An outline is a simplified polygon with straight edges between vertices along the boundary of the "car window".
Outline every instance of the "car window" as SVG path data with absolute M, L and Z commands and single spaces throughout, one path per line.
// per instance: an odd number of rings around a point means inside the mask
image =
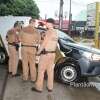
M 74 43 L 76 42 L 69 36 L 65 33 L 57 29 L 58 30 L 56 30 L 58 34 L 58 38 L 61 40 L 65 41 L 67 44 L 67 42 Z M 39 33 L 45 32 L 46 30 L 47 29 L 41 28 L 37 28 Z
M 75 42 L 70 36 L 63 32 L 59 30 L 57 30 L 58 36 L 60 40 L 65 40 L 63 41 L 68 42 L 75 43 Z

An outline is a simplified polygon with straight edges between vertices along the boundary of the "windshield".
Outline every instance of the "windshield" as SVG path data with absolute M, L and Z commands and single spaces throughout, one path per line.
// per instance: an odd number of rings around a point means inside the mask
M 59 39 L 59 41 L 58 41 L 61 47 L 65 49 L 69 48 L 67 47 L 73 48 L 79 50 L 87 51 L 88 52 L 95 53 L 100 55 L 100 50 L 97 49 L 92 47 L 82 45 L 77 43 L 69 36 L 65 33 L 59 30 L 57 30 Z
M 68 33 L 65 33 L 59 30 L 57 30 L 58 36 L 60 40 L 63 40 L 67 42 L 75 43 L 75 42 L 71 37 L 66 34 Z

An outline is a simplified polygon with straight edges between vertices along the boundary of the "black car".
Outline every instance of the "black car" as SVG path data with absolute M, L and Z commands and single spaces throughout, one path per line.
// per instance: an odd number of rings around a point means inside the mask
M 7 51 L 4 44 L 2 39 L 0 34 L 0 64 L 4 64 L 8 62 L 8 56 Z
M 95 76 L 100 75 L 100 50 L 92 47 L 85 46 L 81 44 L 77 43 L 69 36 L 65 33 L 59 30 L 57 30 L 59 38 L 58 45 L 59 50 L 62 55 L 62 57 L 56 62 L 55 67 L 55 79 L 59 80 L 64 83 L 76 82 L 80 80 L 80 79 L 82 79 L 80 78 L 86 76 L 84 77 Z

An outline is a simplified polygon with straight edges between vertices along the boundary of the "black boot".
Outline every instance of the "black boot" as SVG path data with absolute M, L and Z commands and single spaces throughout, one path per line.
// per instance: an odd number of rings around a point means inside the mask
M 12 75 L 12 77 L 19 77 L 21 75 L 19 74 L 16 74 Z
M 34 86 L 33 88 L 32 86 L 31 91 L 34 91 L 40 93 L 43 91 L 39 90 L 37 90 Z

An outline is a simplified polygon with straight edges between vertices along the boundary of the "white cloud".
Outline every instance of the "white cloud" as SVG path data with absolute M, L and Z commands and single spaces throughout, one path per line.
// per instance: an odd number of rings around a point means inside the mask
M 56 17 L 54 16 L 56 11 L 59 11 L 59 4 L 60 0 L 35 0 L 40 10 L 40 16 L 43 18 L 45 18 L 45 14 L 47 14 L 47 17 L 54 17 L 52 18 Z M 79 14 L 80 11 L 88 9 L 87 8 L 87 4 L 95 2 L 100 2 L 100 0 L 72 0 L 72 10 L 73 18 L 78 14 Z M 64 0 L 64 12 L 67 12 L 67 17 L 68 19 L 69 5 L 69 1 L 71 0 Z

